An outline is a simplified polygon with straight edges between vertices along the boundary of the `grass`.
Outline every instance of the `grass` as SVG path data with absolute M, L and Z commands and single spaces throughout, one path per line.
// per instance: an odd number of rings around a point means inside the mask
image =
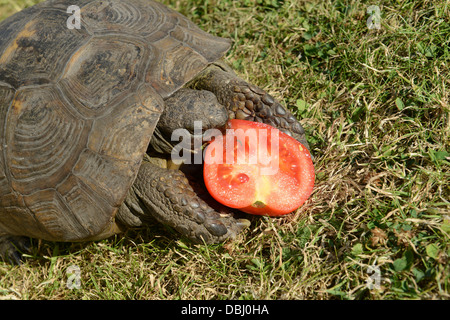
M 281 100 L 302 120 L 315 156 L 316 183 L 313 195 L 307 203 L 295 213 L 278 219 L 253 217 L 251 227 L 233 242 L 207 246 L 193 245 L 165 227 L 157 225 L 101 241 L 82 244 L 35 242 L 32 253 L 21 268 L 0 263 L 0 298 L 12 299 L 449 299 L 450 211 L 450 111 L 449 107 L 450 25 L 450 1 L 375 1 L 339 0 L 335 1 L 253 0 L 234 1 L 196 0 L 176 1 L 165 0 L 167 4 L 186 15 L 204 29 L 217 35 L 231 38 L 236 42 L 226 58 L 242 77 L 262 87 Z M 34 1 L 0 1 L 0 20 Z M 368 29 L 367 7 L 377 4 L 381 13 L 380 29 Z M 80 268 L 81 288 L 70 290 L 66 285 L 75 275 L 66 272 L 73 264 Z

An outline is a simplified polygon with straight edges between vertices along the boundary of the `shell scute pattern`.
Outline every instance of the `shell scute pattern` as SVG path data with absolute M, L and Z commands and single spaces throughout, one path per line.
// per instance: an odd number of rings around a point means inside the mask
M 53 87 L 45 87 L 20 89 L 17 93 L 7 118 L 7 125 L 14 128 L 14 130 L 6 130 L 6 136 L 4 141 L 8 147 L 5 151 L 5 156 L 9 163 L 9 170 L 14 190 L 23 194 L 29 194 L 38 190 L 54 187 L 66 174 L 68 168 L 72 167 L 76 161 L 76 154 L 81 151 L 82 145 L 86 143 L 90 128 L 88 123 L 82 119 L 73 115 L 64 104 L 57 91 Z
M 156 124 L 164 107 L 163 100 L 181 87 L 211 62 L 223 55 L 229 49 L 230 41 L 208 35 L 183 16 L 159 3 L 147 0 L 81 0 L 76 3 L 81 9 L 81 29 L 67 29 L 67 7 L 75 3 L 68 0 L 52 0 L 28 8 L 0 23 L 0 207 L 0 234 L 23 235 L 50 240 L 82 240 L 93 239 L 110 225 L 117 210 L 134 180 Z
M 145 70 L 146 58 L 148 57 L 147 50 L 142 44 L 115 37 L 107 37 L 105 38 L 94 38 L 78 50 L 69 61 L 58 85 L 59 85 L 66 96 L 71 97 L 76 104 L 80 112 L 87 117 L 94 117 L 99 115 L 103 112 L 134 91 L 143 76 L 138 76 Z
M 61 26 L 61 21 L 67 20 L 67 13 L 56 11 L 45 11 L 39 13 L 35 17 L 28 21 L 2 51 L 0 57 L 0 78 L 4 78 L 9 84 L 16 88 L 27 85 L 37 85 L 51 83 L 55 81 L 61 73 L 65 66 L 65 63 L 72 54 L 79 49 L 79 45 L 91 37 L 84 28 L 71 30 Z

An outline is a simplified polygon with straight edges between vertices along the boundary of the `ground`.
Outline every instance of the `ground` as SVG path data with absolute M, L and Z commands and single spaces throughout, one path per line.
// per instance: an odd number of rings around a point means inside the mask
M 450 211 L 450 118 L 449 114 L 450 8 L 448 1 L 382 1 L 212 0 L 164 0 L 167 4 L 186 15 L 208 32 L 233 39 L 235 43 L 226 58 L 242 77 L 262 87 L 282 101 L 301 119 L 315 158 L 316 184 L 311 198 L 296 212 L 281 218 L 251 217 L 251 227 L 234 241 L 216 245 L 193 245 L 169 229 L 156 225 L 102 241 L 79 244 L 71 244 L 34 241 L 33 250 L 20 268 L 0 263 L 0 298 L 15 299 L 449 299 Z M 0 0 L 0 20 L 37 1 L 30 0 Z

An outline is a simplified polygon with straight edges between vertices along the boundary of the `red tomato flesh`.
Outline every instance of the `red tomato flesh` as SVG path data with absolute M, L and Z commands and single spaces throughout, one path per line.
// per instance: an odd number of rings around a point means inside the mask
M 204 178 L 207 189 L 215 200 L 225 205 L 251 214 L 277 216 L 289 213 L 301 206 L 308 198 L 312 192 L 315 177 L 313 164 L 309 151 L 299 142 L 288 135 L 269 125 L 250 121 L 233 119 L 228 122 L 225 136 L 216 137 L 206 148 L 204 162 Z

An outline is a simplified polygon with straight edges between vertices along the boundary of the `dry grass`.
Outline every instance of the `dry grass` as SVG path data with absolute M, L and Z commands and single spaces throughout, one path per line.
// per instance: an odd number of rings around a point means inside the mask
M 312 197 L 297 213 L 278 219 L 254 217 L 250 228 L 235 241 L 211 246 L 192 245 L 163 226 L 131 231 L 123 236 L 86 244 L 35 242 L 34 251 L 21 268 L 0 264 L 0 294 L 3 298 L 36 299 L 443 299 L 449 299 L 450 170 L 449 66 L 450 62 L 450 7 L 448 1 L 377 1 L 381 10 L 382 24 L 380 30 L 369 30 L 366 25 L 368 1 L 340 1 L 246 0 L 242 1 L 174 0 L 166 2 L 210 32 L 234 39 L 235 44 L 227 59 L 243 77 L 261 86 L 286 103 L 302 120 L 315 156 L 316 184 Z M 0 18 L 6 17 L 32 1 L 0 1 Z M 70 290 L 65 286 L 70 275 L 65 272 L 72 265 L 77 265 L 81 272 L 81 288 Z M 378 268 L 380 279 L 379 286 L 371 287 L 367 284 L 377 275 L 372 266 Z

